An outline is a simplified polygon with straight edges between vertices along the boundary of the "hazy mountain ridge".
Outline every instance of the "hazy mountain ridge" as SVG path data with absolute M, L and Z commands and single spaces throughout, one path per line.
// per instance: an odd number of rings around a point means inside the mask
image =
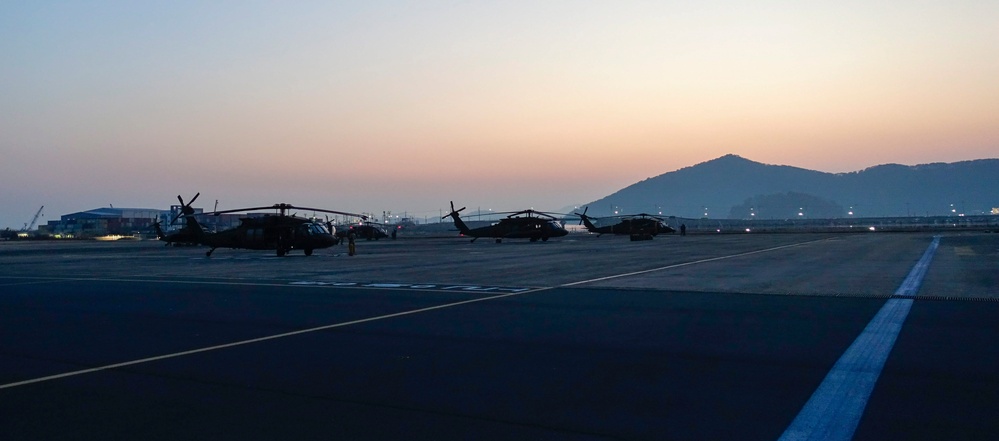
M 763 164 L 730 154 L 719 158 L 646 179 L 588 204 L 591 214 L 606 215 L 618 210 L 623 213 L 654 212 L 692 218 L 704 217 L 727 218 L 734 207 L 742 205 L 749 199 L 780 194 L 803 194 L 816 197 L 854 211 L 856 216 L 869 217 L 915 215 L 941 215 L 957 213 L 978 214 L 988 213 L 993 207 L 999 207 L 999 159 L 985 159 L 948 163 L 934 163 L 909 166 L 894 164 L 877 165 L 859 171 L 843 173 L 828 173 L 784 165 Z M 808 208 L 802 207 L 806 217 Z

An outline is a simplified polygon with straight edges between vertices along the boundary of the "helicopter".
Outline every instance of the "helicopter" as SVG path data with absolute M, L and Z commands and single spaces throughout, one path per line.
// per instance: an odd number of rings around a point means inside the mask
M 157 239 L 164 242 L 166 246 L 183 246 L 198 245 L 198 234 L 192 230 L 190 225 L 186 225 L 181 229 L 167 233 L 161 227 L 160 221 L 157 220 L 152 223 Z M 204 230 L 202 226 L 202 234 Z
M 202 234 L 211 232 L 207 226 L 198 223 L 199 231 L 195 230 L 195 225 L 189 222 L 185 223 L 184 227 L 166 233 L 161 227 L 161 223 L 159 219 L 154 219 L 151 225 L 158 240 L 165 242 L 165 246 L 197 246 L 202 244 L 198 241 Z M 180 216 L 188 215 L 192 215 L 196 216 L 205 214 L 191 209 L 189 213 L 185 213 L 184 209 L 194 202 L 200 195 L 199 192 L 188 204 L 184 204 L 180 195 L 177 199 L 181 200 L 181 206 L 171 206 L 171 211 L 176 211 L 179 213 L 173 217 L 170 224 L 173 225 Z M 216 199 L 215 208 L 216 210 L 219 202 Z
M 650 240 L 655 236 L 661 233 L 674 233 L 674 229 L 666 225 L 662 218 L 645 213 L 617 216 L 621 220 L 616 224 L 598 227 L 590 220 L 598 218 L 586 215 L 588 208 L 587 206 L 582 213 L 573 213 L 580 217 L 580 223 L 584 225 L 590 233 L 595 233 L 599 236 L 604 234 L 629 235 L 631 241 L 644 240 Z
M 368 240 L 377 240 L 389 237 L 389 234 L 382 227 L 375 223 L 371 222 L 364 222 L 345 226 L 345 228 L 336 229 L 334 235 L 339 239 L 345 239 L 352 230 L 356 237 Z
M 539 240 L 546 241 L 552 237 L 559 237 L 567 235 L 568 231 L 550 214 L 530 209 L 511 213 L 506 217 L 491 225 L 472 229 L 468 227 L 460 217 L 458 213 L 467 208 L 466 206 L 456 211 L 452 200 L 451 205 L 451 212 L 440 219 L 451 217 L 463 236 L 471 236 L 473 244 L 479 237 L 486 237 L 495 238 L 495 243 L 501 243 L 503 238 L 526 238 L 533 242 Z
M 174 217 L 171 223 L 175 222 L 181 216 L 185 217 L 186 225 L 179 234 L 184 234 L 198 244 L 211 247 L 205 254 L 210 257 L 216 248 L 225 247 L 236 249 L 275 250 L 278 256 L 284 256 L 293 249 L 302 249 L 307 257 L 316 249 L 328 248 L 339 242 L 321 221 L 285 214 L 290 209 L 354 216 L 366 219 L 364 215 L 330 210 L 300 207 L 282 203 L 264 207 L 256 207 L 210 212 L 202 215 L 212 215 L 270 209 L 278 210 L 279 214 L 241 218 L 238 227 L 213 233 L 206 232 L 198 221 L 191 205 L 199 197 L 199 192 L 187 203 L 178 195 L 182 210 Z

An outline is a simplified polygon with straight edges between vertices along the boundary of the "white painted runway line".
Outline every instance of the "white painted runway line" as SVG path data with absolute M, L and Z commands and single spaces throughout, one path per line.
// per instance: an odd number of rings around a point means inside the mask
M 241 341 L 152 357 L 86 369 L 0 385 L 0 389 L 5 389 L 69 377 L 119 368 L 156 361 L 250 344 L 347 326 L 386 319 L 453 307 L 461 305 L 548 290 L 553 288 L 540 288 L 530 291 L 505 294 L 456 302 L 424 308 L 322 326 Z
M 913 301 L 940 241 L 940 237 L 936 236 L 894 295 L 906 298 L 890 298 L 836 363 L 795 419 L 778 440 L 782 441 L 824 440 L 831 441 L 848 441 L 852 439 L 873 389 L 911 308 Z
M 704 263 L 705 263 L 763 253 L 800 246 L 812 243 L 829 240 L 831 239 L 819 239 L 815 240 L 791 244 L 759 250 L 752 251 L 717 257 L 682 263 L 644 270 L 608 276 L 563 284 L 558 287 L 569 287 L 589 283 L 637 275 Z
M 448 308 L 467 304 L 529 294 L 561 287 L 568 287 L 592 282 L 641 274 L 673 268 L 768 252 L 798 246 L 829 239 L 821 239 L 776 247 L 672 265 L 646 270 L 569 283 L 551 287 L 543 287 L 462 301 L 413 310 L 362 319 L 327 325 L 213 346 L 90 368 L 0 385 L 0 389 L 4 389 L 27 385 L 130 366 L 156 361 L 229 348 L 336 328 Z M 138 282 L 243 285 L 266 286 L 291 286 L 314 287 L 316 285 L 294 285 L 270 283 L 191 281 L 84 278 L 44 278 L 50 280 Z
M 41 284 L 58 283 L 63 280 L 56 280 L 46 279 L 44 280 L 38 280 L 24 281 L 9 283 L 0 283 L 0 286 L 13 286 L 32 285 Z

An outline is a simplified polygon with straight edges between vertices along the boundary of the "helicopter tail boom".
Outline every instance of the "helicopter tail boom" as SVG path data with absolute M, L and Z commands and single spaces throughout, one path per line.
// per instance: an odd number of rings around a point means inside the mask
M 580 217 L 580 223 L 584 225 L 590 233 L 600 233 L 599 228 L 590 221 L 591 217 L 586 215 L 588 209 L 588 205 L 582 213 L 573 213 Z
M 192 207 L 193 202 L 201 195 L 198 192 L 191 200 L 185 203 L 180 195 L 177 196 L 181 204 L 181 211 L 173 219 L 174 222 L 180 217 L 185 217 L 185 226 L 183 230 L 185 234 L 190 234 L 192 239 L 199 244 L 204 244 L 205 238 L 204 230 L 194 215 L 194 210 Z
M 449 217 L 453 219 L 455 225 L 459 230 L 463 234 L 468 235 L 471 230 L 464 222 L 460 217 L 459 212 L 466 209 L 466 207 L 463 207 L 455 211 L 454 205 L 452 200 L 450 204 L 451 208 L 451 212 L 441 218 L 442 219 Z

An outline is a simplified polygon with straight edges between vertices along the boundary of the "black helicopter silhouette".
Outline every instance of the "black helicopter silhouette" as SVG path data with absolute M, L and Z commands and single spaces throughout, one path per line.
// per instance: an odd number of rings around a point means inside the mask
M 591 221 L 599 218 L 585 215 L 589 207 L 585 207 L 583 213 L 573 213 L 580 217 L 580 223 L 584 225 L 590 233 L 598 234 L 598 237 L 604 234 L 629 235 L 632 241 L 641 240 L 651 240 L 655 235 L 666 233 L 673 233 L 675 230 L 667 225 L 662 218 L 645 213 L 629 215 L 614 216 L 620 219 L 618 223 L 611 225 L 601 226 L 597 226 Z
M 191 227 L 187 225 L 180 229 L 169 233 L 162 230 L 159 219 L 151 224 L 155 231 L 157 239 L 164 242 L 166 246 L 188 246 L 199 245 L 198 241 L 199 235 L 190 230 Z
M 373 222 L 363 222 L 347 225 L 343 225 L 339 228 L 335 229 L 334 235 L 339 239 L 344 239 L 352 232 L 354 233 L 356 238 L 362 238 L 368 240 L 377 240 L 389 237 L 389 233 L 383 228 L 380 225 Z
M 294 209 L 313 212 L 319 212 L 353 216 L 366 219 L 363 215 L 332 210 L 302 207 L 298 207 L 283 203 L 268 206 L 244 208 L 204 213 L 200 215 L 212 215 L 270 209 L 278 210 L 278 214 L 241 218 L 238 227 L 213 233 L 207 232 L 197 220 L 195 211 L 191 206 L 201 193 L 199 193 L 187 203 L 178 195 L 182 210 L 174 217 L 171 224 L 181 217 L 185 217 L 185 226 L 172 239 L 175 243 L 179 239 L 210 247 L 206 255 L 211 256 L 214 250 L 221 247 L 236 249 L 267 250 L 275 250 L 278 256 L 285 256 L 290 250 L 301 249 L 309 257 L 315 249 L 328 248 L 338 243 L 338 239 L 328 230 L 325 224 L 316 220 L 287 214 L 288 210 Z
M 197 223 L 186 222 L 183 228 L 168 232 L 165 232 L 161 227 L 160 221 L 158 219 L 151 224 L 155 232 L 157 239 L 164 242 L 166 246 L 193 246 L 200 245 L 199 240 L 208 230 L 204 226 Z M 195 215 L 194 209 L 189 206 L 200 196 L 200 192 L 186 204 L 182 200 L 181 196 L 177 195 L 181 203 L 180 210 L 177 215 L 173 217 L 170 224 L 173 225 L 179 217 L 184 215 L 186 210 L 190 207 L 189 214 Z
M 456 211 L 452 200 L 451 205 L 451 212 L 440 219 L 451 217 L 462 235 L 472 237 L 471 243 L 481 237 L 495 238 L 495 243 L 501 243 L 502 239 L 526 238 L 533 242 L 539 240 L 546 241 L 550 238 L 565 236 L 569 232 L 550 214 L 530 209 L 511 213 L 506 217 L 491 225 L 477 228 L 469 228 L 459 216 L 459 212 L 466 209 L 466 206 Z

